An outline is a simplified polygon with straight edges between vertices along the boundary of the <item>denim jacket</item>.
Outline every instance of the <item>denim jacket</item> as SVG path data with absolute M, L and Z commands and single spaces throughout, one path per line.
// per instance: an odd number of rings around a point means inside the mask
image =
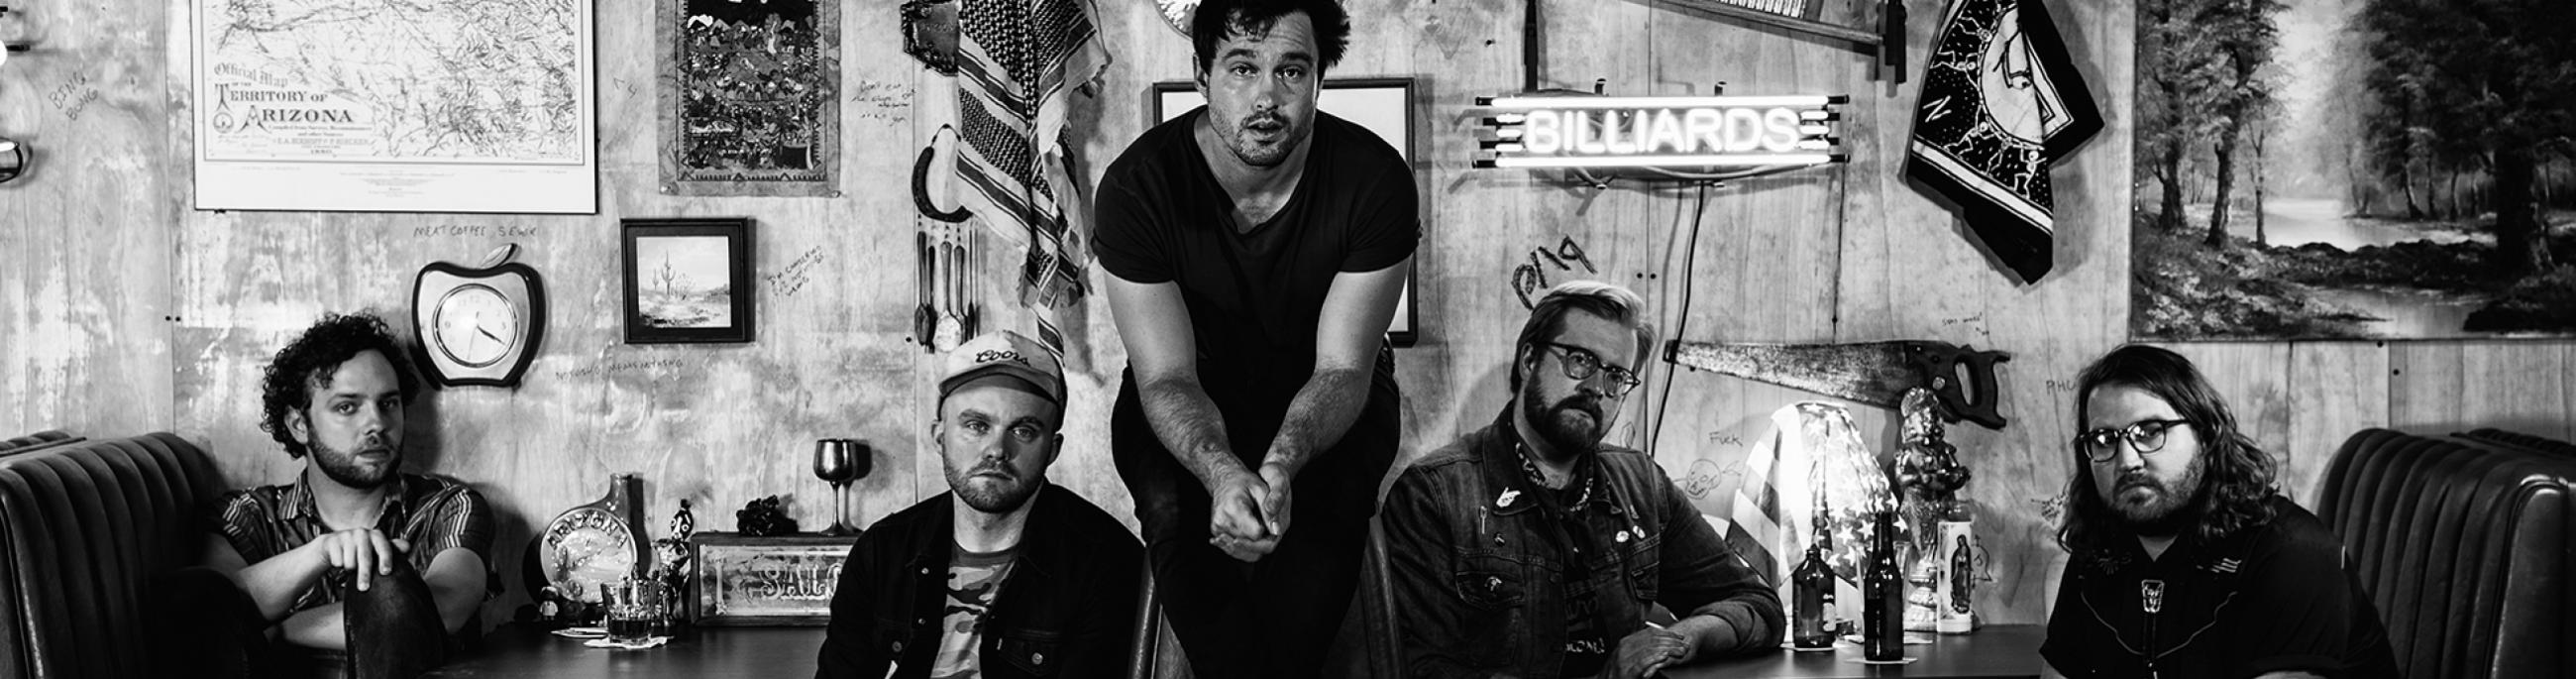
M 1615 651 L 1618 640 L 1644 627 L 1648 610 L 1659 603 L 1682 617 L 1713 614 L 1738 632 L 1737 644 L 1719 654 L 1777 648 L 1783 629 L 1782 606 L 1771 586 L 1730 550 L 1653 460 L 1636 451 L 1608 446 L 1584 463 L 1600 483 L 1584 507 L 1570 509 L 1587 516 L 1598 551 L 1570 564 L 1564 525 L 1537 497 L 1550 491 L 1531 482 L 1522 470 L 1508 407 L 1495 423 L 1424 457 L 1404 472 L 1386 500 L 1382 522 L 1408 677 L 1487 677 L 1502 673 L 1526 679 L 1559 677 L 1565 661 L 1568 603 L 1558 579 L 1572 566 L 1590 586 L 1603 595 L 1596 627 Z
M 1012 570 L 981 623 L 984 629 L 979 655 L 983 678 L 1002 679 L 1029 677 L 1109 678 L 1126 676 L 1134 627 L 1134 610 L 1143 571 L 1140 543 L 1114 518 L 1065 488 L 1049 483 L 1035 496 Z M 925 678 L 941 640 L 954 511 L 950 493 L 943 493 L 879 521 L 855 542 L 837 581 L 827 635 L 819 654 L 817 679 Z

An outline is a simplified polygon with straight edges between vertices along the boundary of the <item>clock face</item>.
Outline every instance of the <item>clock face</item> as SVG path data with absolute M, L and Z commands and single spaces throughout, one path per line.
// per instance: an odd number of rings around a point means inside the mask
M 416 278 L 412 309 L 416 364 L 432 382 L 441 386 L 516 386 L 534 357 L 543 335 L 546 307 L 542 281 L 533 269 L 522 263 L 507 263 L 474 270 L 443 261 L 426 265 Z
M 579 601 L 597 603 L 601 584 L 617 584 L 634 572 L 637 559 L 632 534 L 623 523 L 607 512 L 593 507 L 583 507 L 568 511 L 549 524 L 542 539 L 540 561 L 547 580 L 562 594 Z
M 436 350 L 466 366 L 479 368 L 489 366 L 508 355 L 522 337 L 518 334 L 519 310 L 493 287 L 480 284 L 466 284 L 451 290 L 436 305 L 432 335 Z

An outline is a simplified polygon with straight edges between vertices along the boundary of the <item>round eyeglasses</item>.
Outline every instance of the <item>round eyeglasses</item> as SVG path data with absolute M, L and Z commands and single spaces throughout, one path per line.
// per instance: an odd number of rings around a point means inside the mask
M 2118 428 L 2099 428 L 2082 433 L 2073 439 L 2074 446 L 2082 451 L 2089 461 L 2096 463 L 2106 462 L 2114 458 L 2123 442 L 2142 457 L 2160 451 L 2165 445 L 2169 431 L 2174 427 L 2190 424 L 2186 419 L 2149 419 Z
M 1607 394 L 1611 396 L 1623 396 L 1643 383 L 1632 371 L 1623 367 L 1604 364 L 1598 355 L 1587 349 L 1553 342 L 1544 343 L 1561 357 L 1560 361 L 1565 377 L 1579 381 L 1588 379 L 1598 373 L 1608 376 Z

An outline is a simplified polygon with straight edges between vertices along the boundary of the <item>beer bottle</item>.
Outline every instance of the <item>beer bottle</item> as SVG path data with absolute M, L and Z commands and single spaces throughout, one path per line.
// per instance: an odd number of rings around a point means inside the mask
M 1793 571 L 1792 578 L 1795 590 L 1795 616 L 1792 643 L 1797 649 L 1830 649 L 1833 645 L 1833 638 L 1825 623 L 1835 598 L 1834 575 L 1823 557 L 1822 540 L 1809 544 L 1804 562 Z
M 1903 659 L 1904 599 L 1905 581 L 1896 562 L 1894 511 L 1876 512 L 1870 560 L 1863 577 L 1863 640 L 1865 659 L 1873 661 L 1894 661 Z

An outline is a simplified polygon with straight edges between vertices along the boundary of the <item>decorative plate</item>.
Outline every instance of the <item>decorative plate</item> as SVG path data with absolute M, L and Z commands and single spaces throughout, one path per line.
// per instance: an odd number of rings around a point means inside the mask
M 633 573 L 636 565 L 636 549 L 631 532 L 624 523 L 608 512 L 594 507 L 577 507 L 556 517 L 544 530 L 540 562 L 548 582 L 568 598 L 587 603 L 600 603 L 600 584 L 618 584 Z

